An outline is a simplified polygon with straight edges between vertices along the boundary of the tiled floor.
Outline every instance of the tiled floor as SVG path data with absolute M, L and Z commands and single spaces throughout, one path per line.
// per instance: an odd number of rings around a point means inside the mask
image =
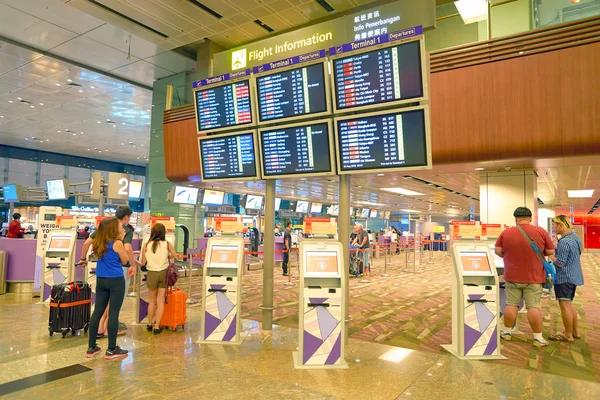
M 273 399 L 393 399 L 397 398 L 450 399 L 476 398 L 481 399 L 600 399 L 599 369 L 600 293 L 600 255 L 584 256 L 586 286 L 578 296 L 576 306 L 581 316 L 583 339 L 574 345 L 556 344 L 542 351 L 532 348 L 528 340 L 526 321 L 518 326 L 524 334 L 521 339 L 504 345 L 502 352 L 510 358 L 505 361 L 461 361 L 441 350 L 439 345 L 450 341 L 450 259 L 439 253 L 434 264 L 425 264 L 425 272 L 418 274 L 400 272 L 400 266 L 388 267 L 391 277 L 384 278 L 374 275 L 362 283 L 357 279 L 351 280 L 350 301 L 351 310 L 350 339 L 345 358 L 351 368 L 344 370 L 295 370 L 291 356 L 297 345 L 297 286 L 285 287 L 281 276 L 276 277 L 276 328 L 272 331 L 260 331 L 261 271 L 245 273 L 243 302 L 244 326 L 251 334 L 240 347 L 196 345 L 200 330 L 200 305 L 190 307 L 185 332 L 167 332 L 153 337 L 141 326 L 132 326 L 134 299 L 127 299 L 121 318 L 130 325 L 127 335 L 119 340 L 121 347 L 133 350 L 126 360 L 108 362 L 101 358 L 85 361 L 86 336 L 48 338 L 47 327 L 48 307 L 32 303 L 27 295 L 0 295 L 0 391 L 15 380 L 66 367 L 80 364 L 93 370 L 8 394 L 2 398 L 38 398 L 83 396 L 89 399 L 101 398 L 154 399 L 170 397 L 236 399 L 244 398 Z M 545 304 L 545 333 L 555 330 L 560 322 L 555 302 L 546 299 Z M 194 279 L 194 297 L 199 298 L 199 279 Z M 382 272 L 377 260 L 373 273 Z

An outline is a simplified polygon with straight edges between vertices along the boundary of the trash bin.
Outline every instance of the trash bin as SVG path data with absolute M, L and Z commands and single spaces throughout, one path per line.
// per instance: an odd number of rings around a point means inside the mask
M 2 295 L 6 293 L 6 265 L 7 255 L 5 251 L 0 251 L 0 295 Z

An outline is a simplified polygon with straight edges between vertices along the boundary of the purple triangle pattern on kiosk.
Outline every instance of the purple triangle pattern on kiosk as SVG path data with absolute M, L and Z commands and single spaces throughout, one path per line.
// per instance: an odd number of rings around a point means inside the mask
M 52 287 L 49 285 L 45 283 L 44 284 L 43 297 L 43 301 L 47 300 L 51 295 Z
M 324 341 L 316 337 L 305 331 L 304 330 L 303 345 L 303 364 L 305 364 L 314 354 L 321 346 Z
M 140 299 L 139 308 L 139 319 L 138 323 L 141 323 L 143 319 L 147 317 L 148 313 L 148 307 L 149 303 L 142 299 Z M 95 298 L 95 294 L 93 294 L 94 299 Z

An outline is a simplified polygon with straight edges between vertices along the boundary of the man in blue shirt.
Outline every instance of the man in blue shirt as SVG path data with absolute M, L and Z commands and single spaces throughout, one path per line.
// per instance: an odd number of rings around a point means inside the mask
M 565 332 L 556 334 L 550 337 L 551 340 L 570 342 L 580 338 L 578 327 L 576 311 L 572 304 L 576 292 L 577 286 L 582 286 L 584 282 L 580 258 L 583 249 L 583 245 L 580 239 L 571 229 L 571 223 L 566 215 L 560 215 L 553 219 L 553 228 L 556 234 L 561 236 L 554 256 L 549 256 L 556 267 L 556 281 L 554 287 L 555 293 L 560 306 L 563 323 L 565 328 Z

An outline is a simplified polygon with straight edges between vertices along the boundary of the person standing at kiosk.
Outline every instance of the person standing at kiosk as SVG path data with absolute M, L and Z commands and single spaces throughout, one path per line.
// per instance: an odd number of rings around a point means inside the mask
M 284 249 L 285 251 L 283 257 L 282 269 L 283 271 L 283 276 L 288 276 L 288 272 L 289 254 L 291 247 L 292 243 L 291 230 L 292 226 L 292 222 L 288 221 L 285 226 L 284 237 Z
M 505 272 L 504 276 L 506 283 L 505 289 L 506 293 L 506 307 L 504 313 L 504 331 L 501 335 L 502 339 L 508 341 L 512 340 L 511 332 L 516 320 L 520 302 L 524 298 L 529 323 L 534 333 L 533 345 L 537 347 L 544 347 L 550 344 L 542 337 L 542 315 L 541 308 L 542 286 L 546 279 L 544 266 L 529 242 L 525 235 L 535 242 L 545 256 L 553 256 L 555 247 L 548 233 L 542 228 L 531 225 L 532 217 L 532 211 L 525 207 L 518 207 L 513 214 L 517 226 L 506 229 L 500 235 L 495 245 L 495 254 L 504 259 Z M 519 228 L 523 229 L 523 234 Z
M 362 250 L 364 259 L 364 275 L 368 276 L 370 272 L 370 262 L 369 258 L 370 254 L 370 243 L 369 236 L 368 232 L 364 230 L 363 226 L 361 224 L 357 224 L 356 227 L 357 231 L 357 235 L 354 240 L 353 244 L 357 246 Z
M 9 238 L 23 238 L 24 233 L 25 229 L 21 227 L 20 220 L 22 215 L 18 213 L 14 213 L 13 216 L 13 220 L 9 225 L 8 232 L 6 237 Z

